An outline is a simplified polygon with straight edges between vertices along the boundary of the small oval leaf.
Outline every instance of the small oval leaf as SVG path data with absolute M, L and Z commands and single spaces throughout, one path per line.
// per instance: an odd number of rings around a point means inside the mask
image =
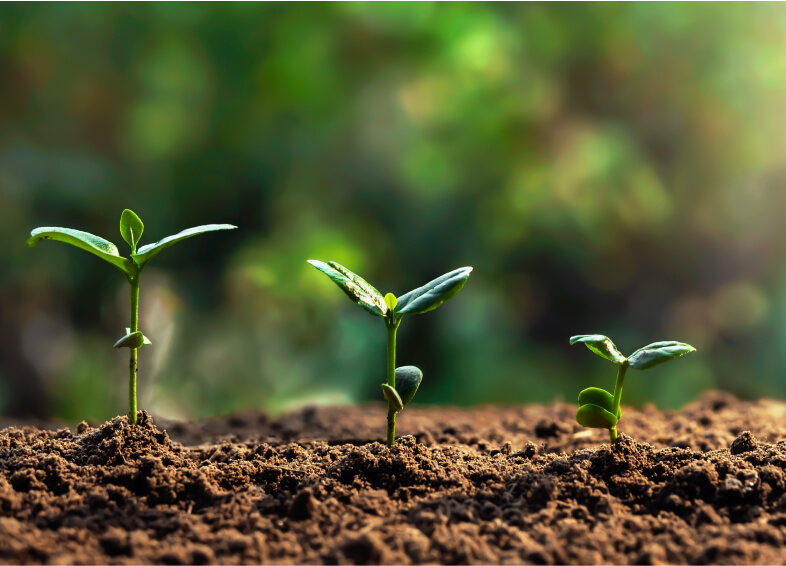
M 601 407 L 613 414 L 612 410 L 614 403 L 614 398 L 612 394 L 607 391 L 600 388 L 590 387 L 580 392 L 578 399 L 578 404 L 580 405 L 593 404 Z M 621 419 L 621 408 L 619 408 L 617 412 L 617 419 Z
M 52 240 L 66 243 L 89 252 L 112 264 L 125 274 L 130 276 L 129 261 L 118 253 L 117 248 L 113 243 L 90 233 L 68 228 L 59 228 L 51 226 L 37 228 L 30 233 L 30 237 L 27 241 L 27 245 L 32 247 L 42 240 Z
M 405 407 L 414 397 L 423 378 L 423 374 L 421 370 L 415 366 L 403 366 L 395 369 L 395 388 L 402 402 Z
M 396 389 L 384 382 L 381 386 L 382 386 L 383 394 L 385 398 L 394 409 L 397 412 L 403 411 L 404 405 Z
M 134 253 L 136 251 L 136 247 L 142 235 L 144 227 L 143 223 L 135 213 L 129 209 L 125 209 L 121 214 L 120 225 L 120 231 L 123 238 L 129 245 Z
M 586 428 L 601 428 L 608 429 L 612 428 L 617 424 L 618 420 L 614 415 L 605 409 L 597 405 L 590 404 L 580 406 L 576 414 L 576 421 L 582 426 Z
M 128 333 L 114 344 L 113 348 L 120 348 L 124 347 L 132 349 L 137 349 L 144 345 L 152 343 L 143 335 L 141 331 L 130 333 Z
M 598 355 L 608 360 L 618 364 L 624 363 L 626 359 L 619 351 L 612 341 L 607 337 L 603 335 L 578 335 L 570 338 L 570 344 L 573 345 L 578 342 L 582 342 L 592 351 Z
M 308 260 L 308 263 L 324 273 L 351 299 L 371 314 L 377 316 L 384 316 L 388 313 L 389 309 L 385 299 L 377 289 L 372 286 L 359 276 L 337 263 L 332 261 L 327 264 L 318 260 Z
M 209 224 L 190 228 L 173 235 L 166 237 L 155 243 L 142 246 L 136 253 L 131 255 L 132 258 L 141 269 L 148 261 L 170 246 L 182 240 L 193 236 L 212 231 L 236 229 L 236 226 L 227 224 Z
M 643 370 L 695 351 L 697 350 L 688 344 L 674 341 L 664 341 L 654 343 L 639 349 L 629 357 L 629 364 L 633 369 Z
M 457 294 L 463 287 L 473 269 L 472 267 L 463 267 L 445 274 L 421 287 L 413 290 L 398 298 L 398 302 L 395 312 L 399 314 L 419 314 L 427 312 L 436 308 Z
M 390 293 L 387 293 L 384 298 L 386 304 L 390 310 L 394 310 L 397 304 L 397 299 L 394 294 Z

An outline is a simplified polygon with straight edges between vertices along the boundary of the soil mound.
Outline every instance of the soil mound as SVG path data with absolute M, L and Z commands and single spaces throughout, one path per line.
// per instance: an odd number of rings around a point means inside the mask
M 95 428 L 83 423 L 72 429 L 7 428 L 0 431 L 0 562 L 19 563 L 513 563 L 782 563 L 786 531 L 786 442 L 773 438 L 782 432 L 774 415 L 786 415 L 786 405 L 772 401 L 741 403 L 727 396 L 711 395 L 681 413 L 625 410 L 620 442 L 613 448 L 603 443 L 603 431 L 586 432 L 572 423 L 574 407 L 562 404 L 516 408 L 407 410 L 400 423 L 407 434 L 391 450 L 374 441 L 385 418 L 379 407 L 303 410 L 275 420 L 251 413 L 194 424 L 158 423 L 142 412 L 139 426 L 133 428 L 123 416 Z

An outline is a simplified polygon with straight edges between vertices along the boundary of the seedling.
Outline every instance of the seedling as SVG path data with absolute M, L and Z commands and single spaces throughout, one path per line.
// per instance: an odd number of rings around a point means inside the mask
M 581 341 L 594 353 L 618 365 L 618 371 L 613 395 L 605 390 L 593 386 L 580 392 L 578 399 L 579 408 L 576 414 L 576 421 L 585 428 L 604 428 L 609 430 L 611 444 L 617 443 L 617 425 L 621 417 L 620 404 L 623 384 L 628 367 L 640 370 L 644 370 L 694 351 L 694 347 L 684 343 L 672 341 L 656 342 L 637 350 L 627 358 L 621 354 L 614 344 L 608 337 L 601 335 L 578 335 L 570 338 L 570 345 Z
M 308 260 L 309 263 L 324 273 L 346 293 L 348 297 L 372 315 L 382 317 L 387 331 L 387 382 L 382 384 L 383 395 L 388 403 L 387 432 L 387 446 L 392 447 L 395 442 L 395 423 L 396 413 L 401 411 L 414 397 L 423 377 L 421 370 L 414 366 L 395 367 L 396 343 L 396 332 L 404 314 L 421 314 L 436 308 L 457 294 L 463 287 L 473 268 L 465 267 L 450 272 L 398 298 L 388 292 L 384 297 L 379 291 L 357 275 L 336 262 L 325 263 L 317 260 Z
M 130 259 L 120 256 L 117 248 L 113 243 L 89 233 L 68 228 L 52 227 L 41 227 L 33 230 L 27 244 L 32 247 L 42 240 L 53 240 L 67 243 L 92 253 L 118 268 L 126 277 L 130 287 L 130 328 L 126 328 L 126 334 L 114 344 L 115 348 L 128 348 L 130 352 L 129 373 L 129 420 L 133 425 L 137 425 L 137 406 L 136 389 L 137 367 L 137 350 L 144 345 L 152 344 L 139 329 L 139 288 L 141 272 L 151 259 L 170 246 L 184 239 L 206 232 L 237 228 L 227 224 L 212 224 L 190 228 L 165 238 L 155 243 L 143 246 L 137 250 L 137 245 L 145 227 L 137 215 L 128 208 L 122 212 L 120 223 L 120 232 L 122 237 L 131 247 Z

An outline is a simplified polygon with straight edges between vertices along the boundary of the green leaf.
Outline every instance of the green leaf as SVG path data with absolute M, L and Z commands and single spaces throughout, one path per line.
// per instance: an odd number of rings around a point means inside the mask
M 73 229 L 56 227 L 40 227 L 32 230 L 31 236 L 27 241 L 28 246 L 33 247 L 41 240 L 51 240 L 67 243 L 87 251 L 103 259 L 118 268 L 126 275 L 132 274 L 134 268 L 130 265 L 127 259 L 120 256 L 117 247 L 112 243 L 104 239 L 89 233 Z
M 114 344 L 113 348 L 120 348 L 124 347 L 132 349 L 137 349 L 144 345 L 152 343 L 143 335 L 141 331 L 130 333 L 128 333 Z
M 593 404 L 599 406 L 613 415 L 614 398 L 612 394 L 607 391 L 600 388 L 591 387 L 584 390 L 579 394 L 578 401 L 579 405 Z M 617 413 L 617 419 L 621 419 L 621 408 L 618 408 Z
M 372 315 L 384 317 L 388 313 L 389 309 L 385 299 L 377 289 L 372 286 L 359 276 L 337 263 L 332 261 L 327 264 L 318 260 L 308 260 L 308 263 L 324 273 L 337 285 L 344 291 L 346 295 Z
M 601 335 L 578 335 L 570 338 L 570 344 L 573 345 L 578 342 L 582 342 L 592 351 L 598 355 L 608 360 L 618 364 L 624 363 L 626 359 L 618 350 L 612 341 L 608 337 Z
M 166 237 L 155 243 L 142 246 L 136 253 L 131 255 L 132 259 L 136 262 L 140 269 L 151 259 L 170 246 L 184 239 L 200 234 L 213 231 L 235 229 L 238 227 L 228 224 L 209 224 L 190 228 L 173 235 Z
M 145 336 L 143 336 L 143 345 L 152 345 L 152 342 Z M 126 328 L 126 334 L 131 334 L 131 332 L 130 328 Z
M 422 371 L 418 368 L 414 366 L 403 366 L 395 369 L 395 388 L 402 402 L 402 406 L 406 406 L 413 399 L 422 380 L 423 376 Z
M 390 293 L 387 293 L 384 298 L 386 304 L 390 310 L 394 310 L 397 304 L 397 299 L 394 294 Z
M 421 287 L 413 290 L 398 298 L 397 306 L 395 310 L 396 314 L 419 314 L 427 312 L 436 308 L 457 294 L 463 287 L 473 268 L 469 267 L 463 267 L 443 275 Z
M 136 246 L 140 239 L 143 232 L 144 226 L 142 222 L 134 212 L 126 208 L 121 215 L 120 224 L 120 231 L 123 238 L 129 245 L 132 249 L 132 253 L 136 251 Z
M 695 348 L 687 344 L 674 341 L 664 341 L 650 344 L 634 352 L 629 358 L 629 363 L 632 368 L 643 370 L 695 351 Z
M 396 390 L 392 387 L 386 383 L 381 384 L 383 390 L 383 394 L 385 398 L 390 404 L 396 412 L 402 411 L 404 407 L 402 400 Z
M 617 424 L 618 420 L 613 414 L 602 407 L 594 404 L 587 404 L 580 406 L 576 414 L 576 421 L 582 426 L 586 428 L 598 428 L 611 429 Z

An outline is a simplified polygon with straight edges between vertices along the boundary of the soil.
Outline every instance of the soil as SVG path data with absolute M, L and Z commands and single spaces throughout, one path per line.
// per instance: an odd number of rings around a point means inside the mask
M 353 564 L 402 563 L 649 563 L 783 563 L 786 555 L 786 439 L 786 404 L 770 400 L 744 404 L 729 395 L 714 393 L 679 412 L 623 409 L 620 443 L 610 448 L 606 431 L 581 429 L 573 420 L 576 407 L 565 404 L 511 408 L 447 409 L 408 408 L 399 416 L 399 440 L 392 450 L 377 442 L 384 433 L 385 409 L 380 405 L 306 409 L 275 419 L 251 412 L 192 424 L 154 419 L 142 411 L 138 428 L 130 426 L 124 416 L 95 427 L 83 422 L 73 428 L 10 426 L 0 430 L 0 563 L 342 563 Z

